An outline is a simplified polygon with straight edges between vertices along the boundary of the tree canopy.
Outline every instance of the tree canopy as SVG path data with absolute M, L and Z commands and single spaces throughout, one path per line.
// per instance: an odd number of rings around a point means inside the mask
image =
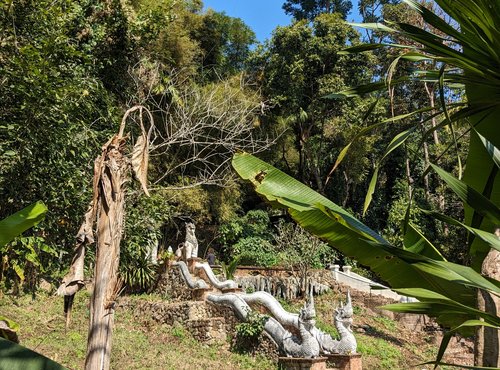
M 311 21 L 321 14 L 326 13 L 339 13 L 345 20 L 352 7 L 352 1 L 348 0 L 287 0 L 283 5 L 284 11 L 298 20 L 305 19 Z

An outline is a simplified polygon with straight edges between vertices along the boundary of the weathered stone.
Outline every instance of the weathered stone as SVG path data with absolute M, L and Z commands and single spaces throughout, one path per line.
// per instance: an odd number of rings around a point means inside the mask
M 283 369 L 290 370 L 326 370 L 326 357 L 308 358 L 299 358 L 283 357 L 279 357 L 279 363 Z
M 343 370 L 362 370 L 362 361 L 361 354 L 342 355 L 338 354 L 330 354 L 324 356 L 327 358 L 326 363 L 328 369 Z
M 200 301 L 205 301 L 208 294 L 212 292 L 213 291 L 212 288 L 199 288 L 195 289 L 191 289 L 192 295 L 193 300 Z

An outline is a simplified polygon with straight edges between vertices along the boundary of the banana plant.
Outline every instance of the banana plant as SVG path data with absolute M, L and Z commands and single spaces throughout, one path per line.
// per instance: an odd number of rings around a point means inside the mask
M 0 316 L 0 369 L 23 370 L 48 369 L 53 370 L 63 370 L 65 368 L 59 364 L 35 352 L 16 343 L 18 339 L 17 333 L 19 329 L 19 325 L 6 317 Z M 43 219 L 47 211 L 47 207 L 43 203 L 39 201 L 28 206 L 14 214 L 0 221 L 0 255 L 13 239 L 38 223 Z M 19 269 L 15 273 L 20 274 Z
M 500 137 L 497 133 L 497 118 L 500 114 L 500 31 L 498 27 L 500 23 L 500 2 L 485 0 L 435 0 L 437 4 L 451 19 L 447 22 L 420 3 L 413 0 L 403 0 L 411 9 L 419 13 L 429 27 L 425 30 L 409 24 L 392 22 L 352 25 L 398 35 L 414 41 L 414 46 L 381 43 L 375 44 L 366 44 L 346 49 L 342 53 L 356 53 L 386 47 L 399 48 L 403 51 L 395 60 L 406 60 L 417 63 L 415 70 L 396 79 L 389 79 L 347 90 L 339 94 L 331 95 L 331 98 L 354 96 L 384 89 L 389 85 L 397 85 L 408 81 L 421 82 L 435 82 L 439 87 L 439 97 L 441 104 L 441 110 L 427 118 L 444 117 L 440 123 L 426 132 L 424 136 L 430 135 L 432 131 L 447 126 L 451 128 L 458 122 L 466 122 L 471 126 L 467 162 L 463 179 L 469 186 L 490 199 L 495 204 L 500 204 L 500 192 L 495 181 L 498 169 L 485 142 L 496 148 L 500 148 Z M 490 249 L 489 244 L 478 238 L 473 236 L 469 242 L 471 265 L 476 271 L 480 271 L 482 263 Z M 469 205 L 465 204 L 465 223 L 471 227 L 492 231 L 498 224 L 480 214 Z M 462 89 L 466 97 L 465 101 L 446 104 L 446 86 Z M 407 131 L 401 133 L 388 145 L 387 154 L 408 139 Z M 365 211 L 370 202 L 377 175 L 375 171 L 370 186 L 365 203 Z M 419 63 L 423 61 L 432 62 L 437 66 L 436 70 L 419 70 Z M 426 107 L 409 114 L 391 119 L 406 118 L 431 110 L 432 107 Z
M 16 237 L 42 220 L 47 210 L 45 205 L 40 201 L 30 205 L 0 221 L 0 283 L 2 282 L 6 271 L 10 269 L 18 276 L 21 281 L 24 280 L 24 270 L 22 266 L 25 261 L 20 261 L 20 257 L 12 258 L 11 257 L 18 255 L 30 258 L 36 263 L 38 259 L 36 252 L 29 246 L 21 246 L 22 250 L 16 249 L 12 242 Z
M 491 248 L 499 249 L 498 237 L 491 232 L 499 225 L 500 184 L 498 180 L 500 137 L 497 133 L 497 120 L 500 114 L 500 2 L 487 0 L 434 0 L 451 19 L 448 23 L 419 2 L 404 0 L 413 10 L 418 12 L 429 26 L 428 31 L 409 24 L 392 22 L 356 25 L 369 29 L 396 34 L 415 41 L 414 46 L 378 43 L 358 46 L 347 49 L 345 53 L 356 53 L 384 47 L 402 48 L 402 53 L 390 67 L 394 69 L 400 59 L 414 62 L 431 61 L 438 69 L 431 71 L 417 69 L 396 79 L 391 78 L 330 95 L 331 98 L 356 96 L 384 89 L 388 86 L 409 82 L 433 82 L 438 85 L 441 105 L 440 110 L 427 118 L 444 117 L 440 123 L 424 134 L 429 135 L 435 130 L 448 125 L 451 129 L 458 121 L 470 124 L 470 136 L 465 173 L 461 181 L 435 165 L 431 167 L 464 202 L 465 220 L 461 222 L 442 215 L 432 214 L 438 219 L 465 227 L 469 234 L 469 252 L 472 262 L 470 267 L 448 262 L 424 235 L 410 224 L 406 229 L 403 249 L 395 247 L 334 203 L 266 163 L 244 153 L 233 156 L 233 165 L 241 177 L 252 182 L 257 192 L 274 205 L 287 208 L 292 217 L 307 230 L 327 241 L 330 245 L 374 271 L 397 291 L 418 298 L 420 302 L 392 305 L 387 308 L 397 311 L 429 314 L 449 329 L 442 342 L 436 360 L 430 362 L 439 365 L 452 333 L 472 334 L 477 326 L 499 328 L 500 318 L 496 315 L 477 309 L 477 289 L 499 296 L 500 282 L 480 275 L 482 263 Z M 466 97 L 463 102 L 446 104 L 446 86 L 461 87 Z M 413 127 L 400 133 L 389 143 L 384 158 L 410 138 Z M 426 107 L 414 112 L 390 119 L 367 128 L 359 135 L 368 133 L 371 129 L 393 121 L 433 111 L 434 107 Z M 365 201 L 365 210 L 369 205 L 377 180 L 376 167 Z M 351 144 L 342 150 L 333 170 L 341 162 Z
M 500 317 L 477 309 L 476 304 L 477 288 L 500 296 L 500 282 L 483 276 L 472 268 L 447 261 L 424 235 L 410 224 L 404 239 L 404 249 L 395 246 L 339 206 L 295 179 L 265 162 L 247 153 L 238 153 L 233 158 L 232 165 L 242 178 L 251 182 L 259 194 L 275 207 L 286 208 L 294 220 L 308 231 L 322 239 L 349 258 L 353 258 L 376 273 L 396 291 L 404 295 L 416 297 L 420 302 L 401 305 L 391 305 L 384 308 L 400 312 L 423 313 L 436 317 L 438 322 L 456 332 L 468 336 L 474 334 L 474 327 L 478 325 L 500 328 Z M 480 205 L 472 204 L 478 213 L 494 217 L 500 210 L 495 205 L 484 198 L 485 203 Z M 477 233 L 484 241 L 493 242 L 492 246 L 500 251 L 500 242 L 495 235 L 480 229 Z M 471 191 L 462 194 L 466 198 L 473 198 L 481 194 Z M 444 347 L 449 343 L 443 341 Z M 453 186 L 460 187 L 456 182 Z

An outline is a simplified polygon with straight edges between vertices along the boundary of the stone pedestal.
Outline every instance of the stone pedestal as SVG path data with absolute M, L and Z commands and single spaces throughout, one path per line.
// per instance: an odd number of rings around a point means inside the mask
M 281 369 L 288 370 L 326 370 L 326 357 L 310 358 L 301 358 L 283 357 L 279 357 L 279 364 Z
M 209 294 L 213 291 L 212 288 L 198 288 L 194 289 L 191 289 L 192 295 L 192 299 L 196 301 L 205 301 L 208 294 Z
M 239 288 L 227 288 L 225 289 L 221 289 L 221 291 L 223 294 L 226 293 L 239 293 L 243 292 L 243 289 Z
M 201 262 L 202 260 L 201 258 L 197 257 L 193 257 L 191 258 L 187 258 L 187 264 L 189 272 L 194 276 L 197 276 L 195 266 L 197 262 Z
M 343 370 L 362 370 L 362 363 L 361 354 L 344 355 L 336 354 L 329 354 L 324 356 L 327 358 L 326 363 L 328 369 Z

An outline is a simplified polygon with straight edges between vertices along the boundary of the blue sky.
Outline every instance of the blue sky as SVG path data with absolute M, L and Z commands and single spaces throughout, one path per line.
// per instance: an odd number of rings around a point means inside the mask
M 258 41 L 263 41 L 271 36 L 272 31 L 279 25 L 287 25 L 291 23 L 291 18 L 284 13 L 282 6 L 285 0 L 203 0 L 205 8 L 211 8 L 219 12 L 224 11 L 228 16 L 240 18 L 255 32 Z M 357 0 L 353 0 L 353 8 L 350 15 L 348 16 L 348 20 L 352 20 L 359 21 L 359 16 L 357 13 Z

